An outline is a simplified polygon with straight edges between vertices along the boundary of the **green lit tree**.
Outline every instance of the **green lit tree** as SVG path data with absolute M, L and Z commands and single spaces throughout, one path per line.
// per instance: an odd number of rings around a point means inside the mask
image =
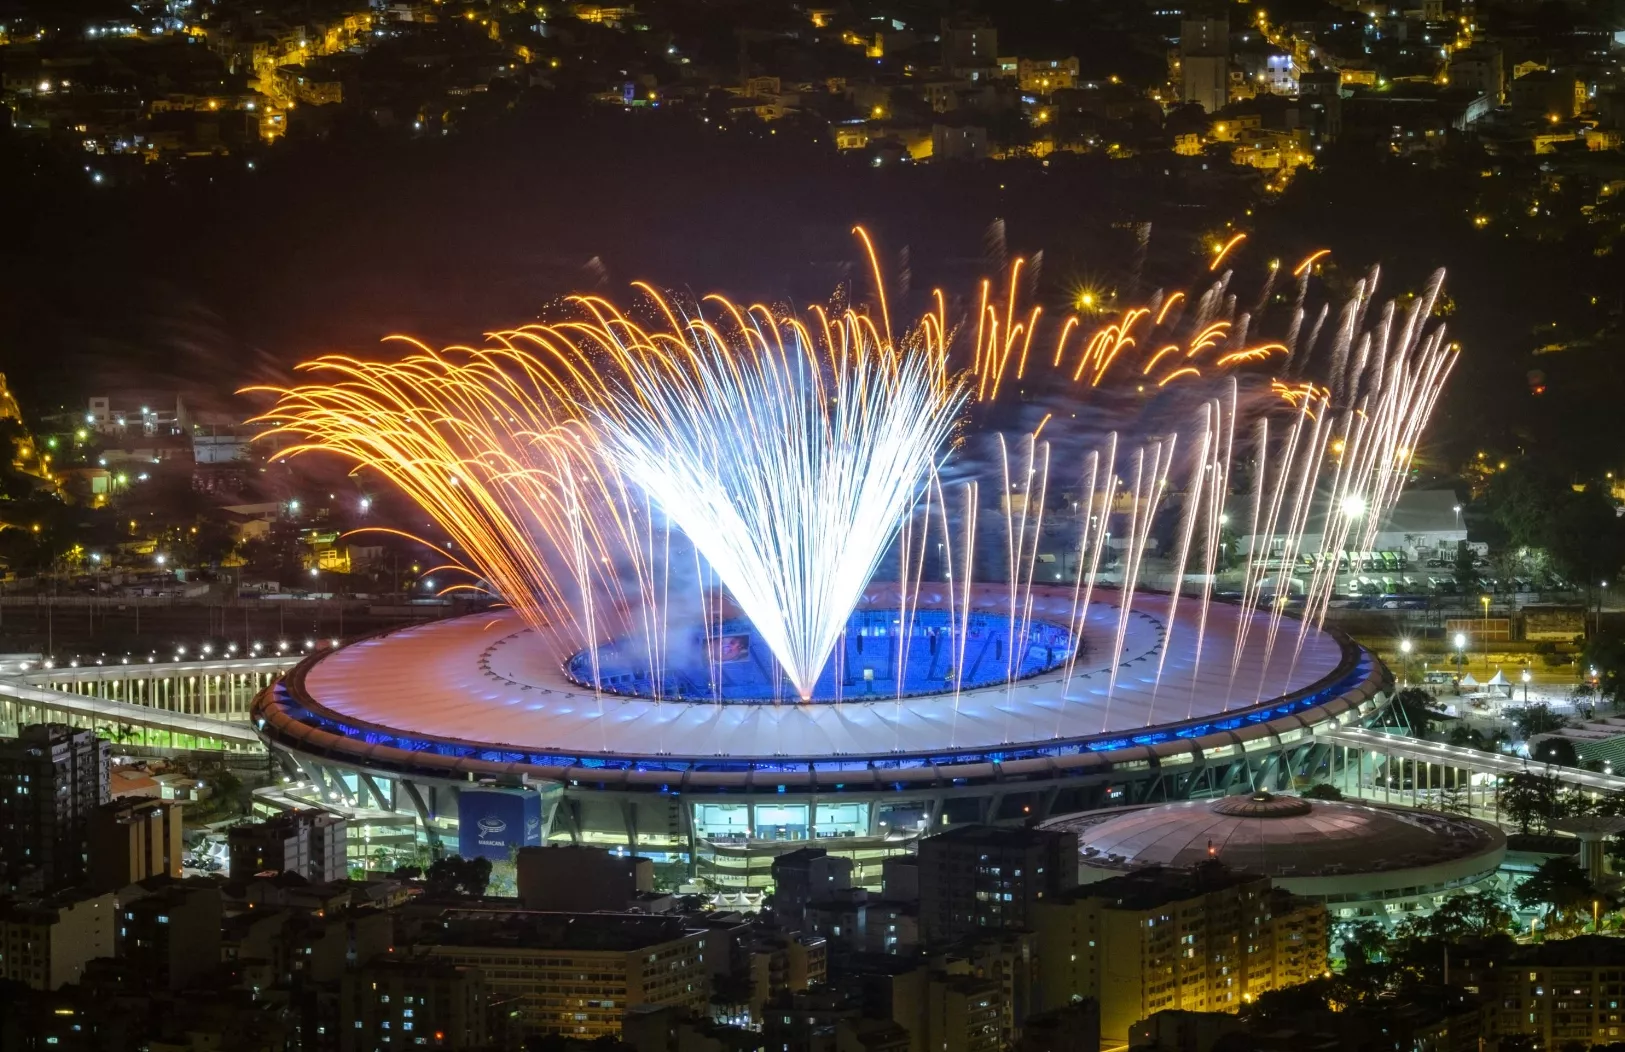
M 1548 932 L 1577 930 L 1591 913 L 1593 903 L 1598 900 L 1599 893 L 1577 861 L 1568 857 L 1557 857 L 1546 861 L 1513 892 L 1518 904 L 1526 909 L 1544 908 Z

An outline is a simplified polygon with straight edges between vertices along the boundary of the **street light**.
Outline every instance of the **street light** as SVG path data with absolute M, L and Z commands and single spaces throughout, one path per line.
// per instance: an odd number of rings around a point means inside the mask
M 1488 640 L 1489 642 L 1488 617 L 1490 602 L 1490 595 L 1481 595 L 1480 601 L 1482 606 L 1482 623 L 1481 640 L 1484 644 L 1485 670 L 1487 677 L 1489 672 Z
M 1453 643 L 1457 653 L 1456 666 L 1457 664 L 1457 678 L 1459 684 L 1460 671 L 1464 664 L 1464 651 L 1467 641 L 1465 634 L 1461 632 L 1456 632 L 1453 638 Z
M 1521 675 L 1524 691 L 1524 700 L 1526 708 L 1529 702 L 1528 691 L 1529 693 L 1529 685 L 1531 681 L 1531 672 L 1527 667 L 1522 670 Z

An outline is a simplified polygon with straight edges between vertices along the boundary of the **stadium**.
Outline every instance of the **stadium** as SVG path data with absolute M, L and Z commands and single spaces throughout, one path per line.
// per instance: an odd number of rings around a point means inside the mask
M 557 839 L 634 851 L 720 888 L 766 887 L 776 854 L 810 842 L 853 857 L 859 883 L 877 884 L 881 860 L 935 829 L 1290 786 L 1326 761 L 1316 728 L 1363 720 L 1385 704 L 1390 677 L 1374 655 L 1321 626 L 1339 581 L 1337 553 L 1368 550 L 1409 476 L 1418 441 L 1457 354 L 1431 316 L 1442 272 L 1406 306 L 1368 314 L 1363 282 L 1335 326 L 1303 325 L 1315 254 L 1291 272 L 1299 291 L 1289 311 L 1267 312 L 1280 263 L 1265 268 L 1258 312 L 1241 309 L 1221 246 L 1196 283 L 1106 318 L 1067 317 L 1033 348 L 1041 307 L 1018 309 L 1021 261 L 1005 271 L 1002 314 L 987 280 L 974 315 L 953 320 L 939 291 L 910 322 L 894 326 L 881 259 L 862 229 L 872 300 L 793 312 L 711 296 L 692 303 L 639 283 L 630 313 L 595 295 L 475 348 L 417 349 L 396 362 L 318 357 L 263 416 L 287 457 L 321 453 L 397 488 L 423 513 L 436 576 L 504 607 L 367 638 L 311 656 L 255 700 L 256 728 L 287 768 L 286 797 L 410 826 L 425 849 L 505 859 L 515 847 Z M 1247 550 L 1227 531 L 1230 506 L 1246 506 Z
M 1238 605 L 1197 602 L 1139 590 L 1125 611 L 1115 590 L 1094 587 L 1076 656 L 1065 650 L 1077 595 L 1073 587 L 1033 585 L 1022 619 L 1011 619 L 1007 586 L 976 586 L 961 610 L 966 670 L 956 691 L 942 675 L 943 610 L 962 600 L 922 587 L 916 603 L 900 610 L 897 587 L 872 585 L 851 617 L 844 640 L 809 702 L 773 700 L 771 664 L 748 622 L 733 614 L 665 673 L 659 691 L 610 643 L 596 650 L 601 691 L 583 685 L 583 654 L 564 632 L 537 631 L 511 609 L 474 614 L 380 634 L 312 655 L 256 698 L 252 719 L 290 779 L 284 798 L 410 819 L 428 850 L 504 856 L 515 847 L 547 841 L 593 844 L 643 854 L 726 890 L 766 886 L 773 856 L 810 843 L 853 858 L 858 881 L 877 884 L 882 860 L 931 830 L 962 822 L 1038 820 L 1072 812 L 1290 786 L 1314 761 L 1314 729 L 1360 721 L 1384 705 L 1391 680 L 1375 655 L 1332 631 Z M 1007 650 L 1011 625 L 1025 645 Z

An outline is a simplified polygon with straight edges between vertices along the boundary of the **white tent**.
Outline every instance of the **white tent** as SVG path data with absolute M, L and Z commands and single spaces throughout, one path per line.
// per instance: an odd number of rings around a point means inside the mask
M 1476 689 L 1481 685 L 1471 673 L 1465 673 L 1458 682 L 1459 687 L 1465 689 L 1469 688 Z
M 1489 692 L 1498 693 L 1507 698 L 1512 698 L 1514 688 L 1512 683 L 1506 679 L 1501 669 L 1498 667 L 1493 677 L 1485 686 Z

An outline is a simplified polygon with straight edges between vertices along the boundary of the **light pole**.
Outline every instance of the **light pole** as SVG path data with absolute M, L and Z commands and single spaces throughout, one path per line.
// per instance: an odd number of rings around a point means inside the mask
M 1457 669 L 1456 680 L 1459 688 L 1461 669 L 1464 664 L 1464 650 L 1467 642 L 1467 638 L 1464 633 L 1458 632 L 1454 634 L 1453 642 L 1456 652 L 1456 661 Z
M 1526 667 L 1521 671 L 1521 679 L 1523 686 L 1525 707 L 1527 708 L 1529 701 L 1529 685 L 1531 681 L 1531 671 Z
M 1487 622 L 1491 597 L 1485 593 L 1480 599 L 1482 609 L 1481 628 L 1481 639 L 1486 664 L 1485 669 L 1486 677 L 1489 677 L 1489 660 L 1488 649 L 1489 635 Z
M 1408 637 L 1400 641 L 1399 647 L 1402 657 L 1402 669 L 1405 681 L 1408 686 L 1408 675 L 1410 663 L 1410 656 L 1413 650 L 1413 643 Z

